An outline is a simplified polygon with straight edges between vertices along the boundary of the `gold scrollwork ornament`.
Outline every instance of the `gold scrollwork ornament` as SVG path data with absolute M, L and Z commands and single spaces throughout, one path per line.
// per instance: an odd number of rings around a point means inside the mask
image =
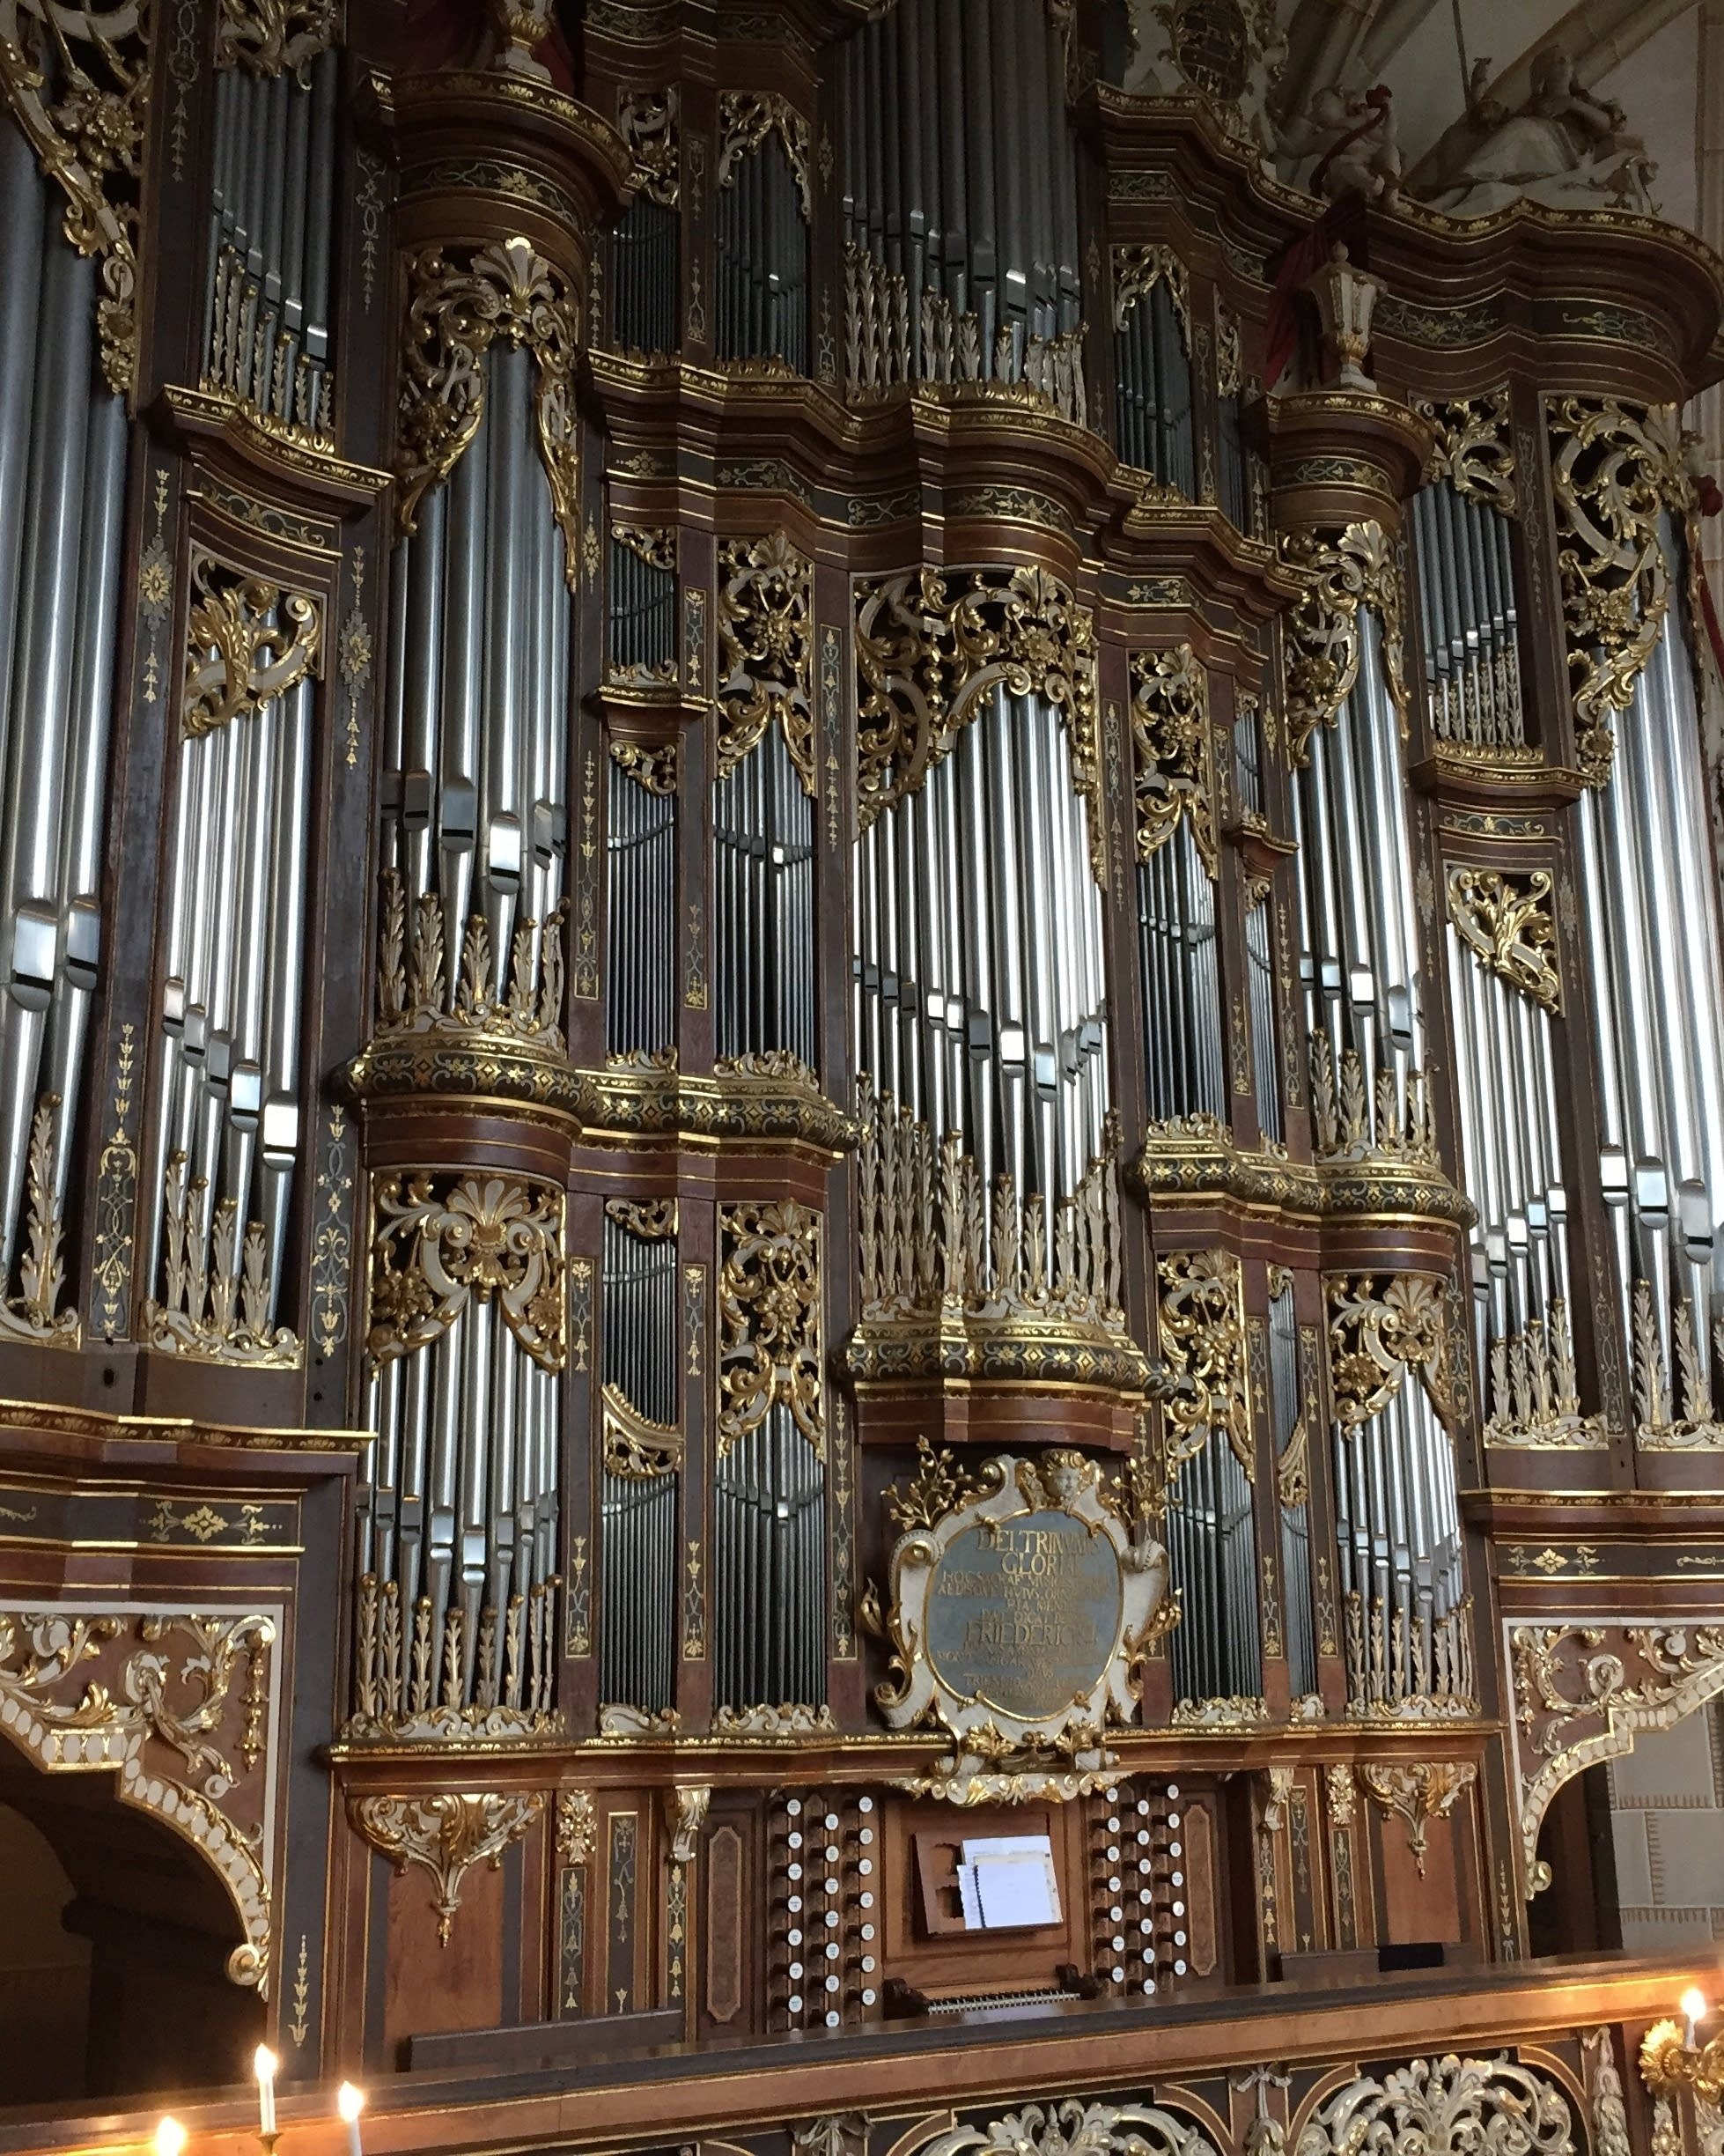
M 524 1351 L 552 1375 L 563 1370 L 568 1355 L 564 1305 L 561 1195 L 500 1176 L 465 1175 L 442 1195 L 430 1170 L 380 1179 L 376 1191 L 368 1348 L 372 1370 L 438 1338 L 473 1302 L 495 1300 L 504 1321 Z
M 1302 768 L 1308 761 L 1310 738 L 1317 727 L 1331 725 L 1357 681 L 1362 647 L 1357 613 L 1361 604 L 1372 606 L 1380 618 L 1384 675 L 1404 735 L 1411 713 L 1403 647 L 1403 612 L 1399 572 L 1388 537 L 1374 520 L 1351 523 L 1334 542 L 1305 533 L 1289 535 L 1282 543 L 1287 559 L 1308 572 L 1309 581 L 1287 621 L 1286 722 L 1291 760 Z
M 530 351 L 538 370 L 535 410 L 540 450 L 564 545 L 564 574 L 572 591 L 579 580 L 581 555 L 578 504 L 578 425 L 574 404 L 573 370 L 579 338 L 579 312 L 564 277 L 518 235 L 451 256 L 436 246 L 409 255 L 405 263 L 408 299 L 394 458 L 399 529 L 412 534 L 425 490 L 446 480 L 476 434 L 485 403 L 488 353 L 498 341 Z
M 1550 871 L 1531 871 L 1524 881 L 1497 871 L 1451 867 L 1448 880 L 1448 914 L 1461 938 L 1482 963 L 1554 1015 L 1560 1010 L 1560 983 L 1555 962 L 1554 925 L 1546 904 L 1553 883 Z

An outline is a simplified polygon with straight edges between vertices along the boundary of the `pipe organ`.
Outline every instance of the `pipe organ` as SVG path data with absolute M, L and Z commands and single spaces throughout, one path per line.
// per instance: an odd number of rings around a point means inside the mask
M 805 2156 L 969 2156 L 1011 2097 L 999 2012 L 1119 2087 L 1106 2043 L 1178 2006 L 1188 2064 L 1085 2144 L 1185 2156 L 1316 2133 L 1340 2059 L 1400 2057 L 1428 1970 L 1533 2113 L 1617 2071 L 1514 1965 L 1607 1943 L 1583 1866 L 1588 1764 L 1621 1751 L 1613 1686 L 1659 1728 L 1724 1689 L 1705 1591 L 1724 1544 L 1724 975 L 1717 867 L 1719 668 L 1681 409 L 1712 377 L 1724 271 L 1654 219 L 1514 211 L 1468 228 L 1405 199 L 1324 207 L 1264 167 L 1212 0 L 1148 11 L 1013 0 L 500 7 L 0 9 L 0 1791 L 63 1856 L 133 2061 L 70 2096 L 140 2097 L 158 2042 L 279 2052 L 285 2104 L 351 2071 L 429 2147 L 681 2138 Z M 171 1972 L 142 1984 L 151 1864 L 185 1867 Z M 1239 2029 L 1298 1997 L 1300 2060 L 1241 2082 Z M 514 2112 L 581 2069 L 592 2116 Z M 793 2036 L 807 2094 L 755 2096 Z

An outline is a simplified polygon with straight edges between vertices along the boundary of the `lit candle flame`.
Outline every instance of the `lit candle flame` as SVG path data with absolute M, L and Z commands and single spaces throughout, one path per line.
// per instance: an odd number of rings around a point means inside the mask
M 153 2138 L 154 2156 L 181 2156 L 188 2141 L 187 2130 L 180 2122 L 170 2115 L 164 2115 L 159 2122 Z
M 1681 2011 L 1688 2024 L 1689 2042 L 1692 2042 L 1696 2025 L 1706 2018 L 1709 2011 L 1709 2001 L 1698 1988 L 1691 1988 L 1683 1993 L 1679 2003 Z

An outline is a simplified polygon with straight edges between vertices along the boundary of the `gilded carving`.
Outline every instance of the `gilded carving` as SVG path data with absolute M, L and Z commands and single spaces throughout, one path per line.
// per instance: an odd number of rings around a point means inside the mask
M 416 528 L 419 505 L 427 488 L 446 481 L 478 431 L 486 394 L 486 356 L 497 341 L 531 351 L 538 371 L 535 410 L 539 447 L 564 545 L 564 574 L 572 590 L 579 577 L 578 426 L 574 402 L 573 370 L 580 335 L 578 308 L 563 277 L 519 236 L 448 256 L 439 247 L 412 253 L 405 261 L 408 297 L 394 459 L 398 528 L 409 535 Z
M 1160 1259 L 1159 1335 L 1171 1383 L 1162 1399 L 1168 1484 L 1174 1485 L 1183 1465 L 1201 1452 L 1212 1433 L 1224 1435 L 1248 1480 L 1256 1480 L 1247 1385 L 1242 1273 L 1239 1259 L 1220 1248 L 1204 1252 L 1175 1253 Z
M 102 1339 L 110 1340 L 124 1336 L 129 1321 L 134 1238 L 132 1223 L 138 1158 L 130 1124 L 136 1051 L 136 1026 L 129 1021 L 122 1023 L 116 1066 L 112 1129 L 100 1154 L 96 1199 L 96 1247 L 92 1264 L 91 1300 L 95 1329 Z
M 564 1791 L 557 1795 L 556 1811 L 556 1849 L 559 1862 L 565 1866 L 584 1865 L 591 1863 L 596 1845 L 597 1816 L 594 1798 L 590 1791 Z
M 1549 1882 L 1549 1870 L 1536 1857 L 1540 1825 L 1556 1791 L 1585 1768 L 1632 1752 L 1639 1731 L 1667 1729 L 1724 1690 L 1724 1626 L 1614 1623 L 1514 1627 L 1508 1638 L 1521 1801 L 1520 1824 L 1528 1899 Z
M 937 571 L 924 567 L 857 584 L 856 640 L 858 675 L 858 813 L 865 830 L 880 812 L 920 788 L 930 769 L 950 750 L 963 727 L 981 713 L 997 684 L 1019 696 L 1042 695 L 1062 713 L 1077 786 L 1088 805 L 1092 868 L 1105 888 L 1104 820 L 1099 786 L 1094 619 L 1065 584 L 1038 567 Z
M 439 1337 L 474 1299 L 496 1302 L 502 1318 L 524 1352 L 553 1375 L 564 1368 L 568 1348 L 564 1294 L 563 1207 L 560 1192 L 505 1176 L 441 1176 L 422 1170 L 377 1179 L 374 1194 L 368 1352 L 372 1371 L 395 1357 L 411 1354 Z
M 1000 1454 L 983 1462 L 976 1483 L 958 1475 L 922 1441 L 926 1482 L 900 1507 L 899 1517 L 932 1510 L 941 1485 L 949 1482 L 955 1503 L 898 1536 L 889 1559 L 890 1613 L 880 1621 L 891 1651 L 890 1675 L 874 1689 L 875 1703 L 894 1730 L 934 1723 L 952 1741 L 952 1753 L 914 1786 L 965 1805 L 998 1795 L 1003 1779 L 1022 1795 L 1050 1793 L 1050 1770 L 1087 1785 L 1114 1764 L 1101 1739 L 1106 1724 L 1132 1717 L 1149 1643 L 1177 1621 L 1177 1604 L 1168 1596 L 1168 1553 L 1160 1542 L 1135 1534 L 1094 1462 L 1072 1450 L 1053 1450 L 1033 1460 Z M 1067 1615 L 1087 1681 L 1072 1690 L 1066 1670 L 1052 1684 L 1034 1657 L 1012 1645 L 1013 1622 L 996 1619 L 1003 1609 L 1057 1625 Z M 961 1625 L 951 1623 L 954 1606 L 965 1613 Z
M 1692 1304 L 1686 1296 L 1675 1299 L 1669 1325 L 1681 1400 L 1678 1406 L 1650 1282 L 1639 1278 L 1633 1282 L 1631 1302 L 1630 1348 L 1636 1417 L 1633 1439 L 1638 1449 L 1651 1451 L 1717 1451 L 1724 1449 L 1724 1425 L 1718 1421 L 1713 1393 L 1711 1362 L 1705 1341 L 1698 1336 Z M 1724 1319 L 1713 1321 L 1713 1340 L 1724 1352 Z
M 317 601 L 287 591 L 264 579 L 244 577 L 202 551 L 193 553 L 188 631 L 188 662 L 181 710 L 181 732 L 188 740 L 207 735 L 296 687 L 319 662 L 323 615 Z
M 711 1786 L 682 1783 L 670 1786 L 662 1792 L 666 1827 L 671 1864 L 683 1867 L 694 1862 L 712 1795 Z
M 601 1454 L 606 1473 L 628 1480 L 645 1481 L 674 1472 L 681 1466 L 684 1450 L 682 1434 L 677 1426 L 658 1423 L 637 1411 L 619 1385 L 606 1382 L 601 1391 Z
M 1165 284 L 1188 343 L 1190 333 L 1189 281 L 1184 264 L 1172 247 L 1159 244 L 1115 246 L 1112 250 L 1113 317 L 1115 329 L 1123 329 L 1133 309 L 1151 294 L 1156 285 Z
M 154 1348 L 202 1360 L 269 1368 L 298 1367 L 302 1344 L 290 1327 L 269 1325 L 274 1295 L 264 1223 L 255 1219 L 241 1228 L 236 1200 L 224 1198 L 209 1215 L 207 1178 L 190 1175 L 187 1154 L 177 1149 L 167 1160 L 163 1189 L 163 1289 L 161 1300 L 147 1299 L 139 1307 L 141 1337 Z
M 1043 1377 L 1063 1355 L 1080 1355 L 1090 1378 L 1141 1388 L 1146 1373 L 1124 1320 L 1116 1125 L 1105 1123 L 1102 1148 L 1072 1194 L 1050 1211 L 1040 1192 L 1020 1199 L 1008 1174 L 985 1192 L 977 1163 L 952 1132 L 937 1144 L 930 1126 L 889 1099 L 877 1099 L 865 1075 L 857 1087 L 862 1132 L 857 1156 L 862 1330 L 846 1348 L 847 1364 L 858 1373 L 875 1361 L 932 1356 L 945 1369 L 956 1358 L 972 1370 L 1034 1355 Z
M 80 257 L 99 259 L 101 291 L 96 304 L 100 362 L 109 389 L 128 395 L 136 388 L 138 209 L 150 90 L 152 10 L 149 0 L 124 0 L 106 11 L 51 7 L 43 0 L 0 0 L 0 92 L 45 174 L 68 197 L 62 233 Z
M 1377 2078 L 1366 2075 L 1329 2097 L 1304 2125 L 1294 2143 L 1294 2156 L 1351 2156 L 1366 2148 L 1392 2147 L 1404 2156 L 1470 2156 L 1474 2150 L 1512 2146 L 1521 2156 L 1573 2156 L 1573 2123 L 1566 2101 L 1553 2084 L 1531 2069 L 1500 2057 L 1486 2062 L 1449 2055 L 1433 2061 L 1417 2059 Z
M 564 982 L 563 932 L 567 910 L 559 904 L 543 926 L 528 915 L 518 920 L 512 941 L 505 985 L 497 991 L 489 925 L 482 914 L 470 915 L 451 978 L 443 898 L 437 891 L 422 892 L 409 910 L 400 871 L 386 867 L 380 878 L 378 1038 L 419 1034 L 503 1039 L 560 1055 L 564 1045 L 561 1021 Z
M 1555 961 L 1555 927 L 1547 904 L 1553 881 L 1549 871 L 1535 870 L 1520 876 L 1497 871 L 1451 866 L 1448 872 L 1447 891 L 1448 918 L 1462 940 L 1484 964 L 1555 1015 L 1561 1010 L 1560 981 Z
M 716 1286 L 721 1336 L 718 1357 L 718 1456 L 722 1458 L 737 1440 L 760 1425 L 774 1407 L 785 1408 L 818 1457 L 824 1457 L 821 1332 L 821 1216 L 792 1201 L 724 1206 L 719 1214 L 721 1262 Z
M 718 1707 L 712 1720 L 715 1732 L 723 1735 L 787 1739 L 836 1731 L 837 1724 L 829 1706 L 785 1702 L 777 1705 L 764 1703 L 743 1708 Z
M 414 1865 L 427 1872 L 433 1881 L 439 1942 L 447 1946 L 467 1872 L 480 1864 L 497 1869 L 509 1847 L 523 1837 L 544 1811 L 544 1796 L 536 1791 L 497 1793 L 442 1793 L 423 1798 L 392 1795 L 369 1795 L 350 1798 L 350 1813 L 357 1830 L 402 1873 Z
M 1197 2125 L 1160 2108 L 1134 2104 L 1109 2104 L 1070 2099 L 1043 2106 L 1032 2105 L 979 2126 L 965 2124 L 951 2129 L 924 2146 L 919 2156 L 1219 2156 L 1214 2145 Z
M 680 201 L 679 106 L 678 90 L 673 85 L 661 92 L 636 91 L 620 99 L 618 128 L 634 159 L 634 187 L 641 197 L 664 207 L 674 208 Z
M 1440 1419 L 1448 1423 L 1454 1417 L 1448 1386 L 1449 1344 L 1447 1311 L 1440 1284 L 1422 1275 L 1407 1274 L 1380 1281 L 1369 1276 L 1329 1281 L 1330 1374 L 1336 1418 L 1350 1432 L 1378 1414 L 1396 1397 L 1407 1370 L 1417 1371 Z
M 334 44 L 340 26 L 338 0 L 220 0 L 217 23 L 216 61 L 218 67 L 238 66 L 258 78 L 272 78 L 286 72 L 298 73 Z
M 367 1572 L 358 1582 L 355 1650 L 355 1711 L 343 1727 L 348 1739 L 432 1744 L 494 1741 L 546 1736 L 558 1727 L 552 1706 L 556 1648 L 556 1575 L 511 1597 L 501 1611 L 488 1599 L 471 1626 L 470 1684 L 468 1613 L 461 1599 L 453 1599 L 439 1625 L 429 1595 L 404 1604 L 398 1583 Z
M 1286 720 L 1291 762 L 1300 767 L 1308 763 L 1308 740 L 1317 727 L 1331 724 L 1357 681 L 1361 646 L 1357 616 L 1361 603 L 1374 608 L 1380 618 L 1385 677 L 1404 734 L 1410 710 L 1403 649 L 1403 610 L 1399 572 L 1386 535 L 1374 520 L 1352 523 L 1333 542 L 1308 534 L 1293 534 L 1282 542 L 1288 560 L 1308 572 L 1310 580 L 1287 621 Z
M 1552 491 L 1557 511 L 1558 558 L 1580 765 L 1589 784 L 1601 785 L 1609 778 L 1614 750 L 1613 713 L 1625 711 L 1661 632 L 1670 595 L 1669 570 L 1661 541 L 1661 519 L 1667 512 L 1683 526 L 1693 507 L 1682 461 L 1678 418 L 1671 406 L 1637 410 L 1616 400 L 1568 396 L 1555 401 L 1550 412 Z
M 810 132 L 807 122 L 783 96 L 773 92 L 725 92 L 719 102 L 719 142 L 715 185 L 721 189 L 734 185 L 741 162 L 758 150 L 771 135 L 777 136 L 795 180 L 804 221 L 813 219 L 810 168 Z M 775 24 L 773 35 L 782 34 Z
M 1472 1761 L 1410 1765 L 1363 1764 L 1358 1768 L 1360 1780 L 1371 1798 L 1387 1815 L 1399 1816 L 1405 1824 L 1408 1846 L 1421 1877 L 1425 1872 L 1430 1823 L 1447 1815 L 1462 1792 L 1475 1783 L 1477 1770 Z
M 1507 388 L 1485 395 L 1440 402 L 1414 399 L 1414 409 L 1432 427 L 1433 445 L 1425 479 L 1444 478 L 1459 492 L 1513 518 L 1517 513 L 1514 447 Z
M 1531 1318 L 1521 1332 L 1493 1336 L 1489 1346 L 1491 1412 L 1484 1426 L 1485 1443 L 1491 1448 L 1607 1450 L 1610 1437 L 1602 1417 L 1581 1414 L 1571 1325 L 1565 1299 L 1551 1297 L 1543 1318 Z
M 46 1772 L 114 1770 L 119 1799 L 151 1813 L 184 1837 L 217 1872 L 239 1916 L 246 1938 L 226 1963 L 232 1981 L 268 1995 L 270 1976 L 273 1816 L 269 1779 L 260 1772 L 269 1724 L 276 1624 L 267 1614 L 107 1612 L 70 1605 L 48 1610 L 0 1609 L 0 1728 Z
M 63 1251 L 64 1223 L 54 1172 L 55 1134 L 63 1104 L 57 1094 L 47 1091 L 40 1096 L 32 1119 L 25 1166 L 26 1233 L 18 1264 L 18 1292 L 0 1297 L 0 1336 L 41 1344 L 77 1348 L 81 1340 L 81 1325 L 76 1310 L 59 1308 L 65 1277 Z
M 812 698 L 812 565 L 779 529 L 756 541 L 736 539 L 721 542 L 718 550 L 719 587 L 717 613 L 719 645 L 718 774 L 723 776 L 755 748 L 770 724 L 777 722 L 806 794 L 818 802 L 820 788 Z
M 1214 764 L 1205 673 L 1188 643 L 1171 651 L 1135 653 L 1131 655 L 1131 719 L 1134 746 L 1138 853 L 1146 860 L 1171 838 L 1182 816 L 1187 816 L 1202 860 L 1212 880 L 1218 870 L 1214 809 Z

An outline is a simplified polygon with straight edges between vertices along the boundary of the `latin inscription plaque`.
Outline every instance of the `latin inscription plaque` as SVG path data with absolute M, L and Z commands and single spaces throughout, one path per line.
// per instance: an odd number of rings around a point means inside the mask
M 1109 1538 L 1093 1524 L 1064 1511 L 1036 1510 L 1004 1523 L 984 1522 L 961 1530 L 946 1547 L 928 1582 L 927 1652 L 941 1681 L 958 1697 L 977 1700 L 1027 1722 L 1057 1715 L 1077 1698 L 1088 1695 L 1105 1677 L 1119 1636 L 1123 1600 L 1119 1556 Z

